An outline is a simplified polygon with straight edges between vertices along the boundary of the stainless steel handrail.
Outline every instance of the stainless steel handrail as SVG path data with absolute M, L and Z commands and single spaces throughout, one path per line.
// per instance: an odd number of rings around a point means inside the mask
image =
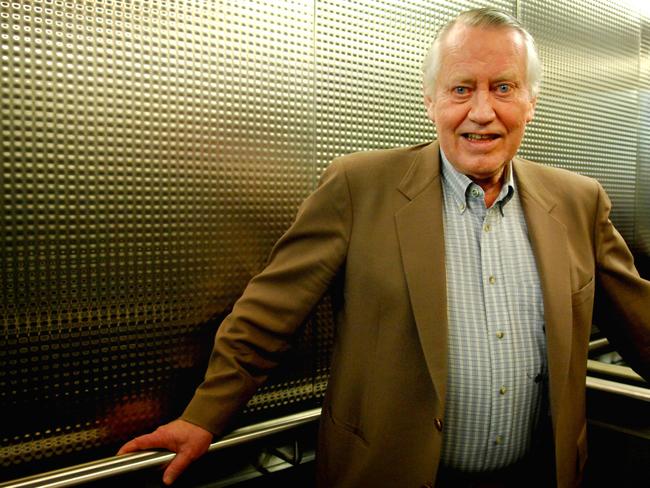
M 176 453 L 165 451 L 144 451 L 141 452 L 111 457 L 61 469 L 1 483 L 0 488 L 60 488 L 74 486 L 84 483 L 153 467 L 162 466 L 172 460 Z M 211 444 L 207 452 L 211 452 L 242 444 L 296 427 L 314 421 L 320 417 L 321 409 L 317 408 L 311 410 L 243 427 L 234 431 Z
M 600 338 L 589 342 L 589 350 L 590 352 L 594 350 L 599 349 L 608 345 L 609 345 L 609 342 L 607 338 Z
M 650 388 L 646 388 L 608 380 L 587 376 L 586 381 L 587 388 L 606 392 L 624 396 L 635 399 L 647 402 L 650 402 Z
M 616 364 L 611 364 L 591 359 L 588 359 L 587 371 L 593 373 L 605 374 L 611 377 L 615 377 L 630 381 L 643 381 L 645 380 L 630 367 Z
M 587 387 L 593 389 L 624 396 L 648 402 L 650 399 L 650 388 L 642 386 L 632 385 L 595 377 L 587 376 Z M 643 378 L 630 368 L 626 366 L 606 363 L 588 358 L 587 367 L 588 373 L 604 374 L 611 377 L 620 378 L 627 381 L 644 382 Z M 610 342 L 605 338 L 590 341 L 589 346 L 589 351 L 593 352 L 608 346 Z

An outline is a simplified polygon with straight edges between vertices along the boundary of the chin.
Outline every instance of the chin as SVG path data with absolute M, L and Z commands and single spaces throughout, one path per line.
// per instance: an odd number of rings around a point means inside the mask
M 499 160 L 483 161 L 471 161 L 461 165 L 463 172 L 469 176 L 482 179 L 487 178 L 499 172 L 504 165 L 503 161 Z

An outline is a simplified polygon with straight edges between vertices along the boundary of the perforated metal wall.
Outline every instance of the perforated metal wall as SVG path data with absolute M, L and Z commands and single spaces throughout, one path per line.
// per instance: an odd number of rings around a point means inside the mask
M 641 34 L 639 68 L 640 72 L 639 109 L 638 165 L 637 169 L 635 219 L 635 234 L 633 242 L 634 248 L 650 271 L 650 17 L 641 17 Z
M 313 139 L 313 4 L 309 2 L 230 2 L 62 1 L 42 0 L 31 2 L 0 2 L 2 47 L 2 150 L 3 280 L 0 394 L 0 464 L 5 478 L 27 464 L 35 468 L 50 467 L 49 460 L 92 457 L 93 451 L 109 445 L 108 454 L 119 441 L 179 414 L 201 376 L 217 325 L 248 281 L 261 267 L 272 244 L 292 221 L 296 208 L 314 184 Z M 310 358 L 321 345 L 307 334 L 298 339 L 293 366 L 279 373 L 248 410 L 268 409 L 315 398 Z
M 463 9 L 490 4 L 519 15 L 537 38 L 547 70 L 542 95 L 522 152 L 527 157 L 596 176 L 605 184 L 615 203 L 614 220 L 634 247 L 650 256 L 650 90 L 649 19 L 603 0 L 571 2 L 525 1 L 263 1 L 40 0 L 15 2 L 0 1 L 1 79 L 0 145 L 2 168 L 2 282 L 0 354 L 0 480 L 111 454 L 118 443 L 179 414 L 201 378 L 216 328 L 247 282 L 262 267 L 271 246 L 286 227 L 332 157 L 352 151 L 417 143 L 435 136 L 420 101 L 420 59 L 439 26 Z M 249 404 L 241 422 L 318 404 L 325 387 L 333 338 L 330 301 L 326 298 L 308 321 L 285 365 Z
M 533 160 L 567 168 L 599 179 L 616 202 L 612 215 L 620 231 L 627 239 L 632 240 L 634 232 L 634 215 L 639 129 L 639 50 L 640 28 L 639 14 L 615 2 L 580 0 L 568 3 L 558 0 L 521 3 L 521 19 L 538 42 L 545 69 L 545 76 L 534 122 L 529 127 L 521 154 Z

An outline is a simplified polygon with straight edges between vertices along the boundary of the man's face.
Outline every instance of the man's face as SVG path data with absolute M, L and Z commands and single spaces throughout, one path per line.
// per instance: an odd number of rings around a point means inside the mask
M 481 28 L 455 25 L 440 45 L 441 65 L 432 96 L 426 95 L 425 100 L 428 116 L 436 125 L 440 145 L 446 156 L 456 169 L 476 181 L 497 181 L 501 176 L 505 165 L 516 153 L 523 137 L 526 124 L 532 120 L 536 100 L 531 99 L 527 86 L 526 72 L 526 50 L 523 37 L 517 31 L 507 28 Z

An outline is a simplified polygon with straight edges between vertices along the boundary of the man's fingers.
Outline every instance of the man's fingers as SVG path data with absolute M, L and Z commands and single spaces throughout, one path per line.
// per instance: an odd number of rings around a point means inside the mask
M 190 464 L 208 450 L 213 437 L 212 433 L 203 428 L 179 419 L 160 427 L 151 433 L 140 436 L 124 444 L 118 451 L 118 455 L 150 449 L 166 449 L 177 453 L 165 470 L 162 481 L 167 485 L 172 484 Z
M 137 439 L 134 439 L 121 446 L 117 453 L 118 456 L 124 454 L 136 451 L 138 450 L 137 443 Z
M 125 454 L 131 452 L 164 447 L 169 449 L 164 443 L 160 444 L 163 440 L 161 436 L 156 432 L 143 435 L 132 440 L 123 445 L 118 451 L 117 455 Z
M 170 463 L 166 468 L 163 475 L 163 482 L 165 485 L 169 485 L 173 483 L 191 463 L 194 459 L 192 457 L 184 452 L 180 452 L 174 457 Z
M 163 480 L 164 484 L 169 485 L 173 483 L 191 463 L 194 458 L 185 451 L 181 451 L 175 456 L 165 469 L 163 476 Z M 155 447 L 166 447 L 161 445 L 161 436 L 154 433 L 144 435 L 130 441 L 121 447 L 117 454 L 118 455 L 144 450 Z

